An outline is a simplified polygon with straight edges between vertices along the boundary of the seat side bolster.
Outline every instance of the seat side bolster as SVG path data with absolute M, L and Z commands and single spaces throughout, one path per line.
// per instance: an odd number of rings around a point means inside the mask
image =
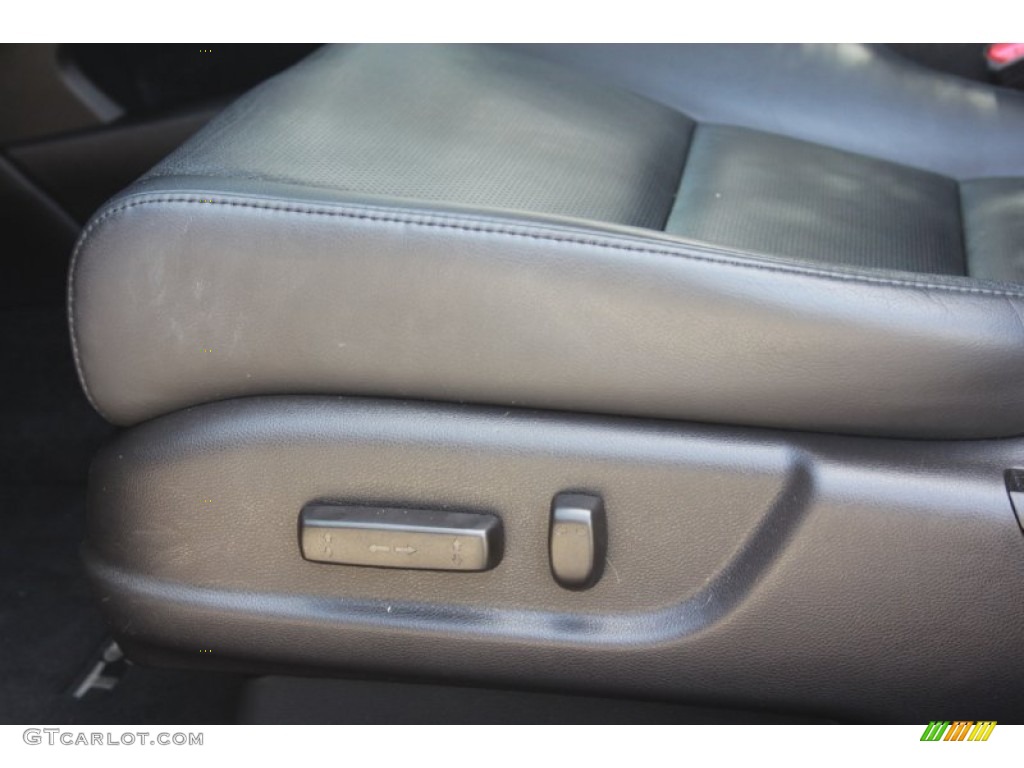
M 711 248 L 659 236 L 646 237 L 554 223 L 356 204 L 283 201 L 267 195 L 168 192 L 131 195 L 115 201 L 91 223 L 76 251 L 69 292 L 76 361 L 91 402 L 111 421 L 127 425 L 201 402 L 258 394 L 366 395 L 499 404 L 807 430 L 902 437 L 983 438 L 1024 432 L 1022 326 L 1016 311 L 1024 293 L 996 283 L 865 270 L 824 269 Z

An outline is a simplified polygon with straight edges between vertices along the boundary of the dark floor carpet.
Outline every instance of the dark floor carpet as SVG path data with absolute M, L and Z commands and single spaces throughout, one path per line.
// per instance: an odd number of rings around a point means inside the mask
M 111 428 L 92 411 L 81 392 L 74 370 L 63 307 L 0 309 L 0 486 L 43 485 L 47 486 L 84 485 L 89 461 L 96 447 L 112 433 Z
M 0 723 L 164 724 L 233 722 L 242 679 L 238 676 L 151 669 L 129 665 L 113 691 L 92 690 L 79 700 L 70 693 L 95 660 L 106 639 L 106 630 L 91 596 L 80 565 L 78 549 L 84 533 L 85 480 L 90 456 L 113 432 L 87 405 L 75 377 L 62 307 L 0 309 Z

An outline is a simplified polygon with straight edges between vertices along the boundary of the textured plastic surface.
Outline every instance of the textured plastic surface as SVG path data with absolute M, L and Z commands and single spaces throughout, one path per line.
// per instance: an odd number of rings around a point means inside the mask
M 1023 441 L 886 441 L 522 411 L 305 396 L 227 401 L 191 409 L 126 431 L 96 458 L 90 485 L 87 567 L 112 626 L 130 644 L 153 644 L 213 665 L 212 657 L 310 668 L 345 669 L 772 709 L 819 712 L 828 717 L 923 722 L 943 711 L 975 712 L 1006 723 L 1024 710 L 1024 665 L 1018 652 L 1024 625 L 1024 545 L 1007 496 L 1003 473 L 1024 450 Z M 371 505 L 492 510 L 503 519 L 506 552 L 498 568 L 475 574 L 319 565 L 302 559 L 295 542 L 296 510 L 312 499 L 358 499 Z M 589 591 L 566 591 L 550 575 L 548 548 L 551 498 L 569 488 L 600 495 L 609 511 L 606 575 Z

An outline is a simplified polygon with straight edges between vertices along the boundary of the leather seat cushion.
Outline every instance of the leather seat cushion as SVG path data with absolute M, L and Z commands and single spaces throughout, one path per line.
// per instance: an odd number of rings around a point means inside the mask
M 851 128 L 838 122 L 832 147 L 819 127 L 786 136 L 756 126 L 694 121 L 684 105 L 662 95 L 643 97 L 606 83 L 574 53 L 570 68 L 543 60 L 572 49 L 329 47 L 243 98 L 172 156 L 96 214 L 76 249 L 69 290 L 75 357 L 90 400 L 113 422 L 130 424 L 197 403 L 254 394 L 351 394 L 478 402 L 838 432 L 923 437 L 991 437 L 1024 432 L 1020 304 L 1019 179 L 967 179 L 920 151 L 899 159 L 851 151 Z M 889 68 L 894 89 L 906 87 L 905 64 L 875 57 L 863 76 L 880 94 L 870 102 L 850 54 L 867 48 L 812 49 L 835 83 L 844 71 L 859 100 L 890 116 L 861 131 L 901 130 L 901 105 L 877 70 Z M 709 76 L 698 90 L 692 79 L 709 74 L 686 47 L 682 72 L 702 116 L 715 115 L 706 94 L 720 92 L 726 113 L 737 93 Z M 657 49 L 647 80 L 664 84 L 674 53 Z M 768 109 L 778 92 L 758 97 Z M 984 170 L 987 154 L 972 158 Z

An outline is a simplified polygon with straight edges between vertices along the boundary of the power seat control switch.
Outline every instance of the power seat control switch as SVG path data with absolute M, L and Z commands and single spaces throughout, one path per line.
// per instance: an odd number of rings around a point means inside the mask
M 306 505 L 300 512 L 299 535 L 301 551 L 305 559 L 317 562 L 390 568 L 456 571 L 483 571 L 495 567 L 501 558 L 504 543 L 501 519 L 491 514 L 383 507 L 352 506 L 313 502 Z
M 551 569 L 557 583 L 568 589 L 585 589 L 596 584 L 602 575 L 605 558 L 607 536 L 603 501 L 600 497 L 578 493 L 560 493 L 552 501 L 549 544 Z

